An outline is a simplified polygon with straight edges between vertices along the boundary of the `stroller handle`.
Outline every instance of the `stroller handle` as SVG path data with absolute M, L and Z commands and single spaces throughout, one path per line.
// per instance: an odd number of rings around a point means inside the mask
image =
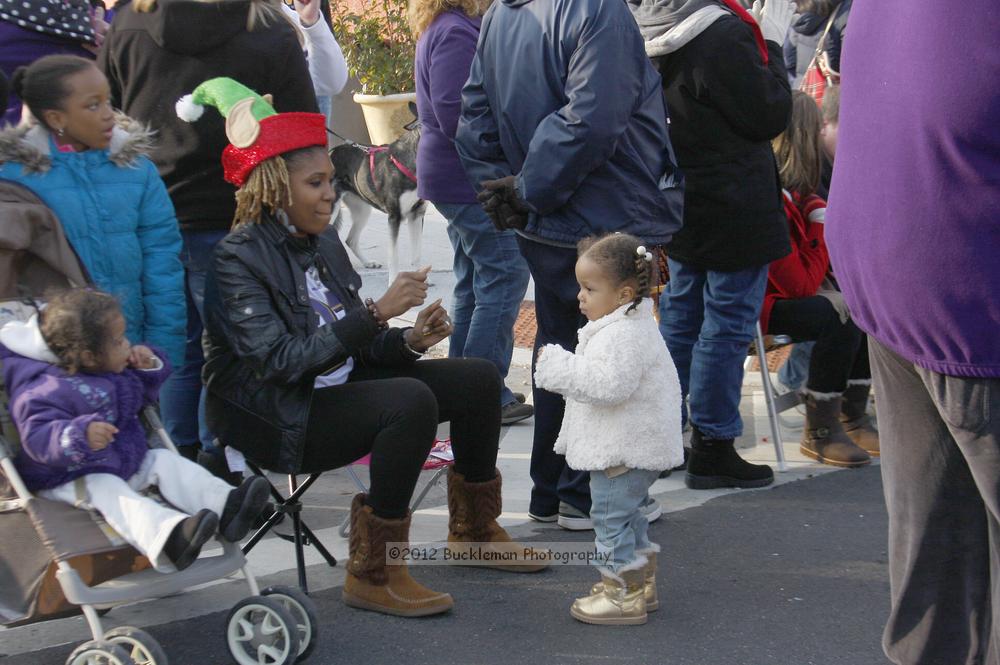
M 11 456 L 11 446 L 7 439 L 0 434 L 0 466 L 19 499 L 26 501 L 33 496 L 26 486 L 14 466 Z

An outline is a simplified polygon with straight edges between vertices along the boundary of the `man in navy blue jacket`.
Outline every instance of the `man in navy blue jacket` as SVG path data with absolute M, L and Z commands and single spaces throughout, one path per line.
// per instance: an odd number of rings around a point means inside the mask
M 576 243 L 584 237 L 618 231 L 634 234 L 650 245 L 666 244 L 681 226 L 683 193 L 667 130 L 667 115 L 658 75 L 647 59 L 637 25 L 622 0 L 498 0 L 484 17 L 477 51 L 463 95 L 463 108 L 455 142 L 468 178 L 480 192 L 480 199 L 498 226 L 517 229 L 519 246 L 534 277 L 537 330 L 535 350 L 550 342 L 572 350 L 584 319 L 578 308 L 575 275 Z M 560 395 L 533 388 L 536 412 L 531 471 L 533 486 L 529 515 L 542 521 L 556 521 L 566 528 L 589 528 L 590 497 L 587 473 L 570 469 L 552 449 L 561 425 L 564 403 Z

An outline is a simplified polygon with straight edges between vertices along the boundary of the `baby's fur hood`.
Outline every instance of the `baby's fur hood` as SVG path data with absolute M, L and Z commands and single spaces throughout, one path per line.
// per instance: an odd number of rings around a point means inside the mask
M 17 126 L 0 130 L 0 165 L 9 162 L 19 163 L 23 166 L 26 173 L 46 173 L 52 166 L 50 137 L 52 133 L 41 124 L 33 120 L 29 122 L 23 122 Z M 110 161 L 120 167 L 128 167 L 141 157 L 150 155 L 153 149 L 155 132 L 142 123 L 120 113 L 116 115 L 116 125 L 113 131 L 110 145 L 107 150 Z

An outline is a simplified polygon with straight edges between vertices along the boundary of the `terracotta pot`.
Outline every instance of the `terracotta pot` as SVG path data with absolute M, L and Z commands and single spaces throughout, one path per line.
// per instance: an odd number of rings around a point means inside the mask
M 375 145 L 381 145 L 391 143 L 401 136 L 404 131 L 404 126 L 413 121 L 414 117 L 407 106 L 411 102 L 416 103 L 416 93 L 405 93 L 382 96 L 356 93 L 353 97 L 354 101 L 362 107 L 371 142 Z

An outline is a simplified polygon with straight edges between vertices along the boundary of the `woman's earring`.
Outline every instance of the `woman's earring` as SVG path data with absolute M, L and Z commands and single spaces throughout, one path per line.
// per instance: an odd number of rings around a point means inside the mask
M 57 130 L 57 134 L 59 137 L 63 137 L 65 132 L 64 128 L 60 128 Z

